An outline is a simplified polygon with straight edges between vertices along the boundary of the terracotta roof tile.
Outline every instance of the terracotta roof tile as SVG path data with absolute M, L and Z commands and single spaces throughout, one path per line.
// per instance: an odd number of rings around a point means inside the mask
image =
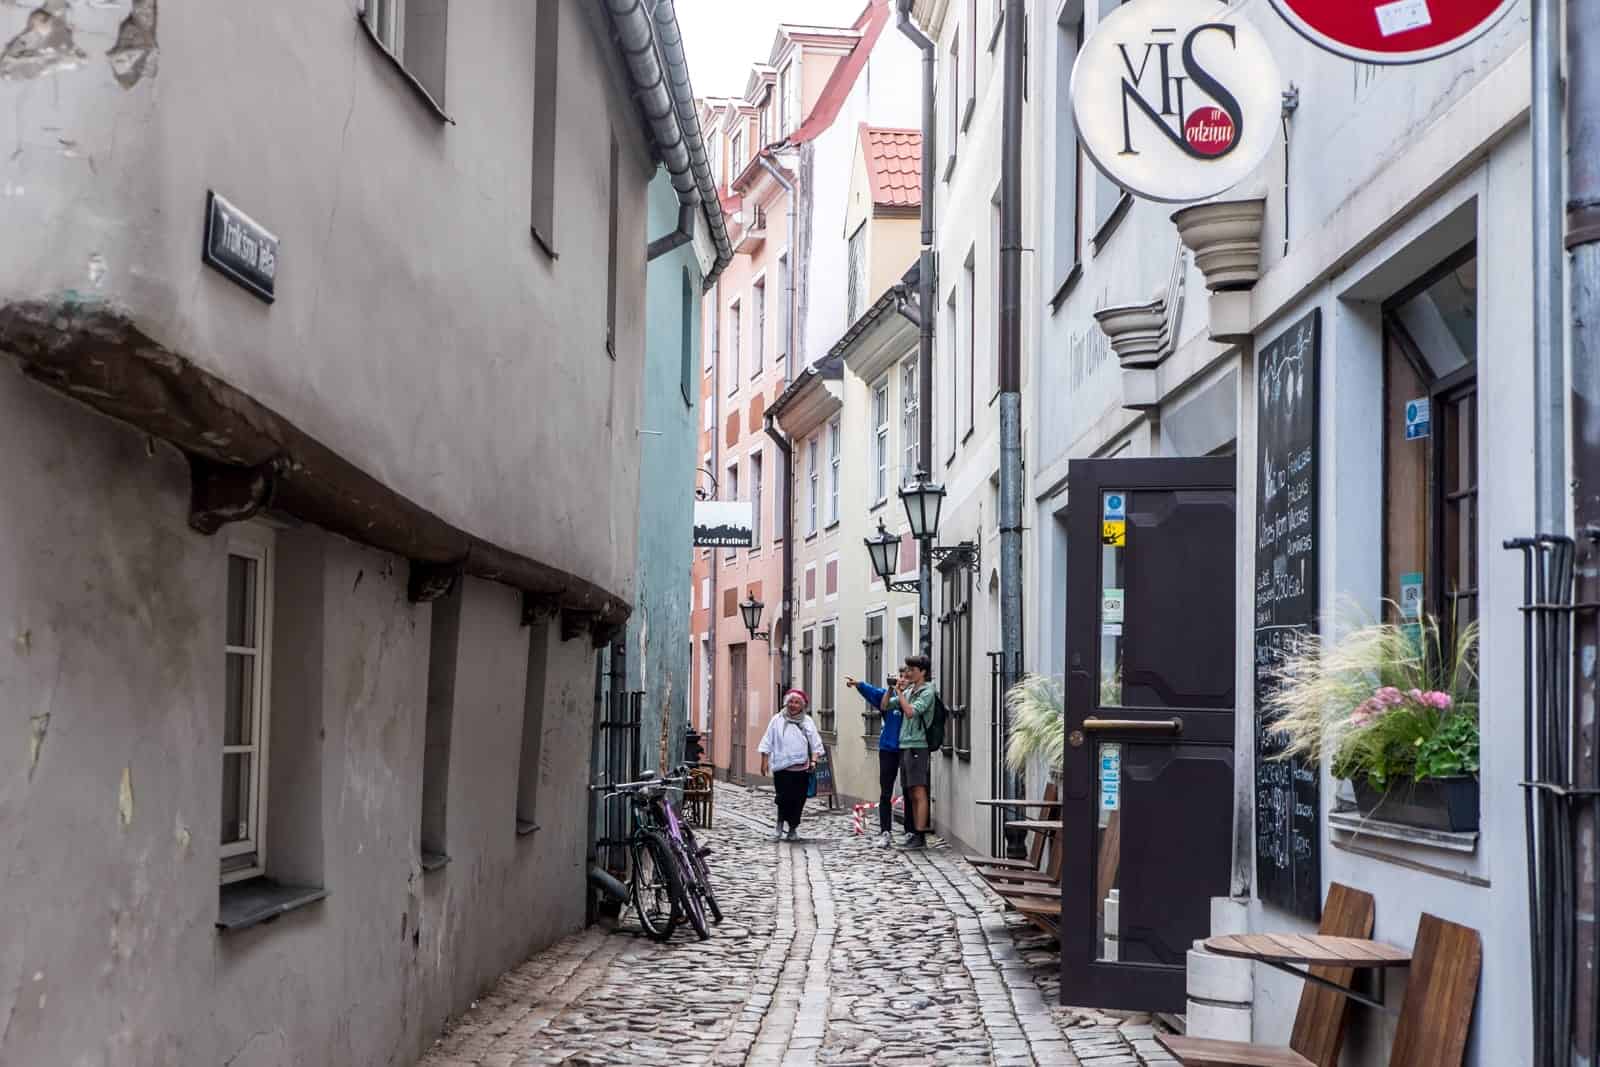
M 875 207 L 915 207 L 921 204 L 921 164 L 922 134 L 919 130 L 879 128 L 864 125 L 861 129 L 862 145 Z

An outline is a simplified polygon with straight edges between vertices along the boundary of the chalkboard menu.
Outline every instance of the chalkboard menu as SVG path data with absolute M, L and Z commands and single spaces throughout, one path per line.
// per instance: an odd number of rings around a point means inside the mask
M 814 771 L 816 786 L 814 797 L 829 797 L 829 807 L 833 806 L 833 798 L 835 794 L 835 784 L 831 749 L 824 741 L 824 753 L 821 759 L 817 761 Z
M 1272 690 L 1271 672 L 1297 634 L 1315 631 L 1319 609 L 1318 570 L 1318 464 L 1320 311 L 1314 310 L 1259 350 L 1257 358 L 1257 485 L 1254 622 L 1255 764 L 1256 805 L 1255 828 L 1257 894 L 1261 899 L 1313 920 L 1320 917 L 1320 778 L 1318 765 L 1273 759 L 1285 744 L 1264 708 Z

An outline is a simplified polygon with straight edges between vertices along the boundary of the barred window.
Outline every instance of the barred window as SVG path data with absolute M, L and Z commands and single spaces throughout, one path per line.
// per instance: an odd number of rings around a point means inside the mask
M 818 726 L 820 730 L 831 735 L 835 732 L 835 683 L 834 679 L 835 659 L 835 626 L 825 624 L 822 628 L 820 648 L 821 664 L 820 693 L 816 702 Z

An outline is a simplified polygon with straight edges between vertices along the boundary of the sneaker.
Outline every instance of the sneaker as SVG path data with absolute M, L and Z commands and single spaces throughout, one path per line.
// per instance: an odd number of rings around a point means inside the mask
M 776 832 L 771 840 L 778 841 L 783 840 L 788 829 L 785 821 L 779 820 Z
M 799 840 L 797 830 L 796 828 L 788 828 L 786 835 L 786 840 L 793 842 Z
M 913 832 L 907 834 L 902 847 L 908 849 L 920 849 L 925 847 L 926 842 L 923 834 Z
M 882 831 L 879 835 L 878 848 L 887 849 L 892 847 L 892 833 L 889 831 Z

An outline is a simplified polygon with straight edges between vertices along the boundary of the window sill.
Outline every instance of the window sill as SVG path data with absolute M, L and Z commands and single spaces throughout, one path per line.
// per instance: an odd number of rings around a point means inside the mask
M 430 92 L 379 39 L 362 11 L 357 11 L 356 17 L 368 39 L 411 87 L 434 115 L 443 122 L 452 125 L 457 125 Z
M 943 756 L 947 758 L 952 758 L 955 754 L 955 750 L 951 747 L 943 747 L 940 751 Z
M 964 107 L 962 120 L 960 126 L 961 131 L 965 132 L 969 129 L 975 110 L 975 95 L 969 94 Z
M 443 869 L 450 863 L 450 857 L 446 854 L 423 851 L 420 862 L 423 871 L 429 873 Z
M 975 433 L 975 426 L 969 426 L 966 432 L 961 439 L 961 443 L 963 447 L 972 439 Z
M 869 514 L 877 511 L 885 506 L 888 501 L 888 497 L 884 496 L 869 505 Z
M 1474 854 L 1477 850 L 1480 832 L 1454 832 L 1418 827 L 1363 816 L 1355 810 L 1333 810 L 1328 813 L 1328 823 L 1331 830 L 1354 837 L 1368 837 L 1461 854 Z
M 541 829 L 536 823 L 526 820 L 518 819 L 516 822 L 516 835 L 519 837 L 526 837 Z
M 942 176 L 942 182 L 949 183 L 956 164 L 956 155 L 952 152 L 947 159 Z
M 1117 205 L 1105 223 L 1095 234 L 1091 239 L 1096 256 L 1100 253 L 1128 214 L 1134 199 L 1130 194 L 1123 192 Z
M 970 749 L 957 749 L 956 754 L 957 758 L 965 762 L 970 762 L 972 758 L 972 754 Z
M 1076 263 L 1057 289 L 1050 302 L 1052 316 L 1058 312 L 1071 293 L 1076 287 L 1082 276 L 1082 266 L 1081 261 Z
M 214 926 L 221 932 L 234 932 L 273 921 L 282 915 L 324 899 L 328 894 L 325 888 L 310 886 L 285 886 L 263 876 L 220 887 L 218 917 Z
M 559 255 L 554 248 L 553 243 L 544 236 L 537 227 L 530 227 L 530 233 L 535 243 L 544 254 L 553 262 L 559 261 Z
M 808 543 L 816 540 L 819 535 L 817 531 L 813 531 L 804 536 L 804 541 Z
M 1005 20 L 1006 9 L 1002 8 L 1000 14 L 996 17 L 990 39 L 988 43 L 987 50 L 991 53 L 995 52 L 1001 37 Z
M 836 731 L 818 729 L 818 735 L 828 744 L 837 746 L 838 742 L 838 736 Z
M 840 520 L 836 518 L 825 526 L 823 530 L 824 533 L 832 531 L 836 529 L 840 526 Z

